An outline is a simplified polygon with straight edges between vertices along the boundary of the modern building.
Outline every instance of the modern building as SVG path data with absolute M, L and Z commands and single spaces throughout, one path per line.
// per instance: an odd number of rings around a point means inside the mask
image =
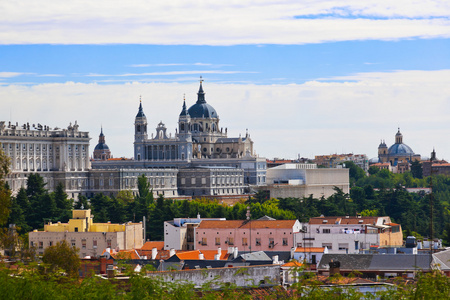
M 267 169 L 267 185 L 257 189 L 262 190 L 269 190 L 271 198 L 286 198 L 290 197 L 299 198 L 308 197 L 312 194 L 314 198 L 329 197 L 335 193 L 335 187 L 339 188 L 345 193 L 349 193 L 349 169 L 345 168 L 317 168 L 317 164 L 285 164 L 276 167 Z
M 34 247 L 39 255 L 42 255 L 46 248 L 64 240 L 71 246 L 78 248 L 80 257 L 92 256 L 96 257 L 102 254 L 103 250 L 107 248 L 115 249 L 115 251 L 136 249 L 143 247 L 144 237 L 144 231 L 142 223 L 130 223 L 121 224 L 101 223 L 93 223 L 93 216 L 90 210 L 73 210 L 73 218 L 67 223 L 51 223 L 44 225 L 44 231 L 35 230 L 29 233 L 29 246 Z
M 308 223 L 302 224 L 302 231 L 296 234 L 297 247 L 326 247 L 329 253 L 346 253 L 350 254 L 357 253 L 361 253 L 365 250 L 370 249 L 371 246 L 382 247 L 401 247 L 403 244 L 403 236 L 400 224 L 391 223 L 390 217 L 365 217 L 361 216 L 325 217 L 321 217 L 311 218 Z

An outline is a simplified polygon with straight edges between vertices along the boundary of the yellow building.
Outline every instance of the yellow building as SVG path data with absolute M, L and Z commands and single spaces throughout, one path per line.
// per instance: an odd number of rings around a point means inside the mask
M 43 254 L 44 249 L 65 239 L 70 245 L 79 248 L 80 257 L 91 256 L 98 256 L 107 248 L 111 248 L 117 250 L 128 250 L 142 247 L 144 240 L 144 231 L 142 223 L 135 223 L 129 222 L 124 224 L 100 223 L 93 223 L 93 216 L 90 210 L 73 210 L 73 218 L 67 223 L 50 223 L 44 226 L 44 231 L 39 231 L 35 230 L 29 233 L 29 245 L 36 248 L 38 254 Z

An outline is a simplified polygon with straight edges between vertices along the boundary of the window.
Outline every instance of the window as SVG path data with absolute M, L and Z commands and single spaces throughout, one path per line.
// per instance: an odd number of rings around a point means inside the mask
M 288 246 L 288 239 L 287 238 L 283 238 L 282 245 L 284 246 Z
M 330 233 L 330 229 L 323 229 L 323 231 L 321 232 L 329 234 Z
M 234 245 L 234 238 L 233 237 L 229 237 L 228 240 L 228 245 Z
M 97 240 L 93 240 L 93 247 L 94 249 L 97 248 Z
M 76 246 L 76 241 L 75 240 L 71 240 L 71 246 L 74 247 Z
M 41 241 L 39 241 L 39 247 L 37 248 L 42 249 L 43 249 L 43 242 Z
M 78 232 L 78 227 L 75 227 L 74 230 L 76 232 Z
M 325 247 L 323 248 L 327 247 L 329 249 L 327 250 L 332 250 L 332 243 L 322 243 L 322 247 Z
M 269 248 L 273 248 L 274 246 L 274 239 L 273 238 L 269 238 Z
M 201 245 L 207 245 L 207 238 L 203 237 L 201 243 Z
M 49 246 L 53 246 L 53 242 L 51 241 L 49 241 Z
M 255 245 L 257 246 L 261 246 L 261 239 L 260 238 L 256 238 L 255 241 L 256 242 Z
M 348 247 L 348 243 L 339 243 L 338 248 L 340 250 L 348 250 L 349 246 Z
M 248 245 L 247 238 L 242 238 L 242 244 L 243 246 L 247 246 Z
M 215 240 L 215 245 L 220 245 L 220 238 L 216 237 Z
M 107 240 L 107 248 L 111 248 L 112 245 L 111 240 Z
M 82 239 L 82 249 L 86 249 L 86 239 Z

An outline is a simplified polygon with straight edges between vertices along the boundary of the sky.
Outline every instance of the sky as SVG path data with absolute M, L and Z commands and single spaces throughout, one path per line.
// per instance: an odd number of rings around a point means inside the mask
M 405 1 L 262 0 L 254 1 L 131 1 L 107 0 L 88 1 L 23 0 L 0 2 L 0 121 L 48 125 L 52 127 L 65 127 L 77 121 L 80 130 L 90 132 L 92 151 L 96 144 L 101 127 L 114 157 L 133 157 L 133 124 L 141 98 L 151 134 L 161 120 L 174 136 L 184 97 L 188 106 L 195 104 L 201 75 L 207 102 L 215 108 L 220 118 L 220 127 L 227 128 L 230 138 L 249 131 L 257 155 L 269 158 L 292 158 L 339 153 L 365 154 L 370 158 L 377 156 L 377 147 L 382 139 L 390 146 L 399 127 L 403 135 L 403 141 L 417 153 L 427 157 L 435 147 L 438 158 L 450 160 L 450 1 Z

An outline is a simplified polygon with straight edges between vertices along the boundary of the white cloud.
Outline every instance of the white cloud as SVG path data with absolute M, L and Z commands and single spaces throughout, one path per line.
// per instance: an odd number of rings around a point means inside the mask
M 89 74 L 85 76 L 90 77 L 103 77 L 107 76 L 116 77 L 123 77 L 144 76 L 164 76 L 181 75 L 204 74 L 227 74 L 250 73 L 256 73 L 258 72 L 248 71 L 235 71 L 213 70 L 187 70 L 185 71 L 177 71 L 155 72 L 137 73 L 115 74 Z
M 220 117 L 220 126 L 228 129 L 229 136 L 244 135 L 247 127 L 253 139 L 256 152 L 263 156 L 293 158 L 299 153 L 304 156 L 345 152 L 365 153 L 371 157 L 376 156 L 379 142 L 384 138 L 388 144 L 394 143 L 394 136 L 399 125 L 404 135 L 404 140 L 415 152 L 427 156 L 435 146 L 439 157 L 450 159 L 450 129 L 448 125 L 450 120 L 450 70 L 424 71 L 400 71 L 385 73 L 365 73 L 308 82 L 304 84 L 272 85 L 204 83 L 207 102 L 215 107 Z M 140 94 L 149 125 L 149 132 L 153 132 L 159 121 L 165 122 L 170 133 L 174 134 L 185 93 L 188 106 L 196 101 L 198 83 L 147 83 L 131 82 L 123 84 L 88 84 L 68 82 L 63 84 L 56 83 L 27 86 L 9 85 L 0 87 L 1 110 L 0 120 L 12 121 L 22 123 L 27 122 L 62 127 L 77 119 L 81 130 L 88 130 L 92 136 L 91 151 L 97 142 L 99 131 L 102 123 L 107 142 L 115 156 L 133 156 L 133 124 L 139 103 Z
M 208 45 L 259 44 L 297 44 L 330 41 L 370 39 L 384 39 L 450 37 L 450 2 L 440 0 L 416 1 L 404 0 L 370 0 L 366 1 L 354 0 L 340 1 L 334 0 L 284 1 L 258 0 L 224 1 L 220 2 L 175 0 L 170 2 L 136 0 L 132 1 L 106 0 L 89 1 L 85 0 L 71 1 L 43 1 L 25 0 L 21 1 L 1 1 L 0 6 L 0 42 L 5 44 L 50 43 L 75 44 L 131 43 L 144 44 L 185 44 Z
M 3 78 L 8 78 L 17 77 L 25 74 L 27 73 L 13 72 L 0 72 L 0 79 Z

